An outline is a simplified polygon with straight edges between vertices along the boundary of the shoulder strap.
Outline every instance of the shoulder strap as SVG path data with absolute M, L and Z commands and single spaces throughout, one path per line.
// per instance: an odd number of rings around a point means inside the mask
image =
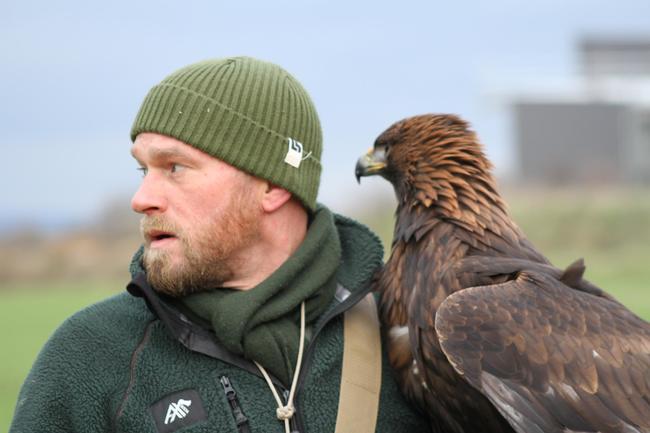
M 338 411 L 335 433 L 370 433 L 375 432 L 379 402 L 382 371 L 382 356 L 379 323 L 376 305 L 372 293 L 368 295 L 344 314 L 344 345 L 340 391 Z

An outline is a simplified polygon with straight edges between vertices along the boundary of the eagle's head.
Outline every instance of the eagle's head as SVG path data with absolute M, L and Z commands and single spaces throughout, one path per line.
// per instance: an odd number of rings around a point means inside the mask
M 469 127 L 468 123 L 457 116 L 448 114 L 428 114 L 407 118 L 392 125 L 377 138 L 373 148 L 357 162 L 355 173 L 358 181 L 362 176 L 380 175 L 393 184 L 400 206 L 423 206 L 427 208 L 434 208 L 449 217 L 460 218 L 465 211 L 476 212 L 481 204 L 503 204 L 496 191 L 495 183 L 491 174 L 491 165 L 485 155 L 476 135 Z

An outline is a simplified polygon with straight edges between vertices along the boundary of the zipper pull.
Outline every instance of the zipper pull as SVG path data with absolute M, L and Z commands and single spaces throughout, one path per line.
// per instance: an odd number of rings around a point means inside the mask
M 248 425 L 248 418 L 244 414 L 240 406 L 237 396 L 237 394 L 228 377 L 222 376 L 220 380 L 226 396 L 232 411 L 238 429 L 240 433 L 247 433 L 251 431 Z

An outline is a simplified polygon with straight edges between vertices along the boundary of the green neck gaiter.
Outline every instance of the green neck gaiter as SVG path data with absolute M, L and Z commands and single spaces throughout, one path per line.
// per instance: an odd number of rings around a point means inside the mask
M 325 208 L 319 206 L 304 240 L 292 256 L 264 281 L 250 290 L 217 289 L 212 291 L 194 294 L 183 298 L 182 302 L 193 312 L 211 323 L 219 341 L 230 351 L 260 363 L 286 385 L 291 383 L 297 356 L 299 344 L 300 304 L 305 300 L 306 320 L 307 324 L 314 322 L 332 301 L 336 288 L 335 275 L 340 263 L 341 255 L 340 242 L 332 213 Z

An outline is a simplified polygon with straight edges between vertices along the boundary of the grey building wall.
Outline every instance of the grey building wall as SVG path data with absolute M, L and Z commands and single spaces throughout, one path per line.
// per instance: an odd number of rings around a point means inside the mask
M 595 78 L 607 76 L 650 76 L 650 41 L 646 38 L 636 40 L 630 39 L 585 38 L 580 43 L 579 50 L 582 73 L 588 78 Z
M 631 115 L 631 123 L 629 135 L 629 142 L 624 154 L 625 179 L 632 182 L 650 185 L 650 108 L 646 107 L 635 109 Z
M 626 165 L 630 162 L 625 150 L 630 141 L 630 110 L 626 105 L 609 103 L 565 103 L 519 102 L 514 105 L 515 137 L 519 152 L 518 177 L 525 182 L 546 184 L 597 183 L 621 182 L 626 180 Z

